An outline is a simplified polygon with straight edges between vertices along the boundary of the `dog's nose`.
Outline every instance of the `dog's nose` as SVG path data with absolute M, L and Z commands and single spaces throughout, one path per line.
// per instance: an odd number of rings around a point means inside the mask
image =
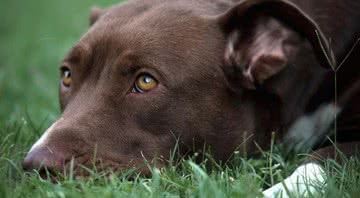
M 23 162 L 23 169 L 26 171 L 38 170 L 39 172 L 45 170 L 53 171 L 60 170 L 61 167 L 64 161 L 62 157 L 60 155 L 56 155 L 50 148 L 46 147 L 40 147 L 42 148 L 37 148 L 29 152 L 25 158 Z

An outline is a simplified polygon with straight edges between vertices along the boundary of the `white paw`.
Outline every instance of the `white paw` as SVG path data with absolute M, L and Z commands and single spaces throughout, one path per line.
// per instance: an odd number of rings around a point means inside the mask
M 323 169 L 319 164 L 313 163 L 308 163 L 297 168 L 294 173 L 283 181 L 264 191 L 263 194 L 265 198 L 279 197 L 286 198 L 290 197 L 291 195 L 295 195 L 305 197 L 318 192 L 317 188 L 318 189 L 324 187 L 326 184 L 326 175 Z

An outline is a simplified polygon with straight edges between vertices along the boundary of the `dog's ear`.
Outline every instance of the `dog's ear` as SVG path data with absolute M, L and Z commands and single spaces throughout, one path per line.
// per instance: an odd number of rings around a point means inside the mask
M 253 89 L 258 85 L 282 71 L 297 55 L 298 50 L 305 39 L 310 42 L 317 57 L 321 65 L 326 67 L 335 65 L 335 59 L 329 47 L 327 40 L 317 24 L 305 13 L 293 3 L 283 0 L 244 0 L 217 18 L 218 22 L 227 36 L 227 45 L 225 55 L 225 61 L 227 66 L 224 69 L 230 80 L 246 88 Z
M 89 18 L 90 26 L 94 24 L 105 12 L 105 10 L 98 7 L 92 7 L 91 9 Z

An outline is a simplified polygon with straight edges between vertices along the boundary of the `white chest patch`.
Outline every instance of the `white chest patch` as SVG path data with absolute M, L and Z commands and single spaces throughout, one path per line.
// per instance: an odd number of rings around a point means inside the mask
M 307 152 L 306 149 L 311 148 L 321 139 L 326 137 L 326 135 L 331 135 L 328 133 L 333 131 L 329 130 L 331 126 L 335 119 L 335 115 L 339 114 L 341 112 L 341 108 L 334 105 L 335 104 L 329 103 L 331 104 L 324 105 L 318 108 L 314 113 L 310 115 L 304 116 L 298 119 L 292 126 L 285 137 L 284 142 L 287 145 L 292 145 L 287 148 L 292 149 L 297 153 L 302 152 Z
M 282 182 L 277 184 L 263 192 L 265 198 L 281 197 L 284 198 L 293 197 L 290 195 L 295 195 L 295 197 L 305 197 L 315 193 L 315 192 L 319 192 L 318 188 L 319 189 L 323 188 L 326 184 L 326 175 L 323 169 L 319 164 L 313 163 L 308 163 L 297 168 L 293 174 L 287 178 Z

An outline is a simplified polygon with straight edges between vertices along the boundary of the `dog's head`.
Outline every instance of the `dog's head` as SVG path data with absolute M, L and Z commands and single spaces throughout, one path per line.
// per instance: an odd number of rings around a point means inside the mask
M 281 123 L 289 123 L 301 110 L 303 102 L 311 93 L 311 88 L 316 80 L 316 63 L 310 43 L 316 51 L 320 51 L 319 40 L 325 42 L 315 23 L 294 5 L 281 1 L 260 0 L 256 1 L 244 1 L 238 4 L 226 3 L 222 1 L 140 1 L 126 3 L 105 10 L 93 9 L 90 19 L 91 25 L 88 31 L 70 51 L 60 66 L 61 75 L 59 92 L 62 115 L 45 133 L 32 148 L 25 159 L 24 166 L 29 169 L 43 167 L 61 169 L 69 165 L 70 159 L 75 159 L 75 163 L 89 166 L 95 156 L 105 165 L 114 167 L 139 166 L 146 159 L 150 160 L 155 158 L 158 165 L 162 164 L 162 158 L 167 158 L 178 141 L 182 153 L 202 149 L 204 144 L 209 145 L 215 159 L 225 159 L 236 149 L 246 149 L 250 152 L 254 151 L 253 141 L 257 140 L 260 145 L 268 144 L 271 131 L 279 131 L 284 127 Z M 291 112 L 283 115 L 288 108 L 293 108 Z M 329 60 L 320 55 L 318 60 Z M 300 94 L 304 94 L 300 100 L 296 99 Z M 295 98 L 290 102 L 284 102 L 290 98 Z M 288 75 L 298 72 L 296 76 Z M 304 54 L 308 57 L 305 61 Z

